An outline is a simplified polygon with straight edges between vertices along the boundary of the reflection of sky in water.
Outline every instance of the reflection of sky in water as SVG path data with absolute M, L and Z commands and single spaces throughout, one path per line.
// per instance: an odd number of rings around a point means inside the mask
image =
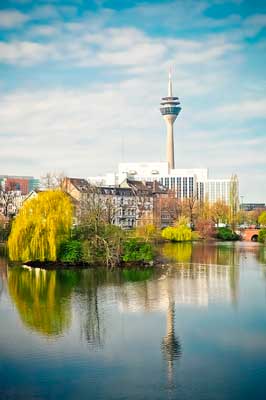
M 227 244 L 216 245 L 198 244 L 191 248 L 168 246 L 164 254 L 170 265 L 154 272 L 140 273 L 124 273 L 120 271 L 92 270 L 73 272 L 66 271 L 56 272 L 26 271 L 19 268 L 8 268 L 4 259 L 0 259 L 0 398 L 29 399 L 33 398 L 72 399 L 162 399 L 169 398 L 192 399 L 230 399 L 263 398 L 266 373 L 266 295 L 265 254 L 261 246 L 238 244 L 234 246 Z

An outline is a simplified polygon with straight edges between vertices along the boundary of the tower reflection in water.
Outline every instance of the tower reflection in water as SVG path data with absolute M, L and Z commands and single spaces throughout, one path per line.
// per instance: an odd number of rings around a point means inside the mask
M 179 340 L 175 334 L 175 306 L 174 302 L 169 302 L 167 313 L 166 324 L 166 334 L 163 339 L 161 347 L 162 349 L 163 355 L 166 361 L 167 365 L 167 372 L 168 384 L 171 388 L 173 385 L 173 381 L 174 363 L 181 355 L 181 345 Z

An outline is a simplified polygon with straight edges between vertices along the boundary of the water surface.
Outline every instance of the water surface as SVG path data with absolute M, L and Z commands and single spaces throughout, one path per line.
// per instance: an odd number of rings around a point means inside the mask
M 6 257 L 0 257 L 0 399 L 198 399 L 265 399 L 266 363 L 266 247 L 251 243 L 198 244 L 165 244 L 161 250 L 166 266 L 156 269 L 121 271 L 115 270 L 49 271 L 9 266 Z

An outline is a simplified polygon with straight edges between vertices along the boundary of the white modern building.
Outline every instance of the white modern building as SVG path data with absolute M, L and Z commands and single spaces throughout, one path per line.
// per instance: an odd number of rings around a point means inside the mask
M 225 203 L 229 204 L 230 200 L 230 196 L 231 180 L 229 179 L 209 179 L 204 182 L 204 197 L 206 200 L 207 198 L 210 203 L 214 203 L 218 200 L 224 201 Z

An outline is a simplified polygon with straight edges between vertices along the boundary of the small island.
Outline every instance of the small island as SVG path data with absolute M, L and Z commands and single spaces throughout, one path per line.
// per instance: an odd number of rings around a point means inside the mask
M 31 198 L 26 201 L 12 224 L 11 232 L 8 239 L 8 248 L 11 261 L 17 261 L 33 267 L 40 267 L 49 269 L 58 268 L 82 268 L 104 266 L 112 268 L 134 266 L 149 267 L 160 263 L 160 257 L 156 253 L 156 245 L 161 241 L 184 242 L 214 238 L 222 240 L 236 240 L 240 237 L 230 228 L 225 227 L 214 229 L 213 221 L 219 221 L 225 211 L 222 206 L 217 210 L 213 208 L 209 221 L 203 223 L 202 219 L 198 219 L 198 231 L 193 231 L 186 216 L 181 215 L 173 226 L 169 226 L 161 230 L 150 224 L 143 225 L 131 230 L 126 231 L 110 222 L 111 205 L 102 201 L 100 196 L 95 188 L 91 186 L 90 190 L 78 205 L 73 203 L 70 196 L 61 189 L 48 190 L 41 192 L 35 197 Z M 265 211 L 259 218 L 262 225 L 265 221 Z M 260 238 L 263 242 L 265 229 L 261 229 Z

